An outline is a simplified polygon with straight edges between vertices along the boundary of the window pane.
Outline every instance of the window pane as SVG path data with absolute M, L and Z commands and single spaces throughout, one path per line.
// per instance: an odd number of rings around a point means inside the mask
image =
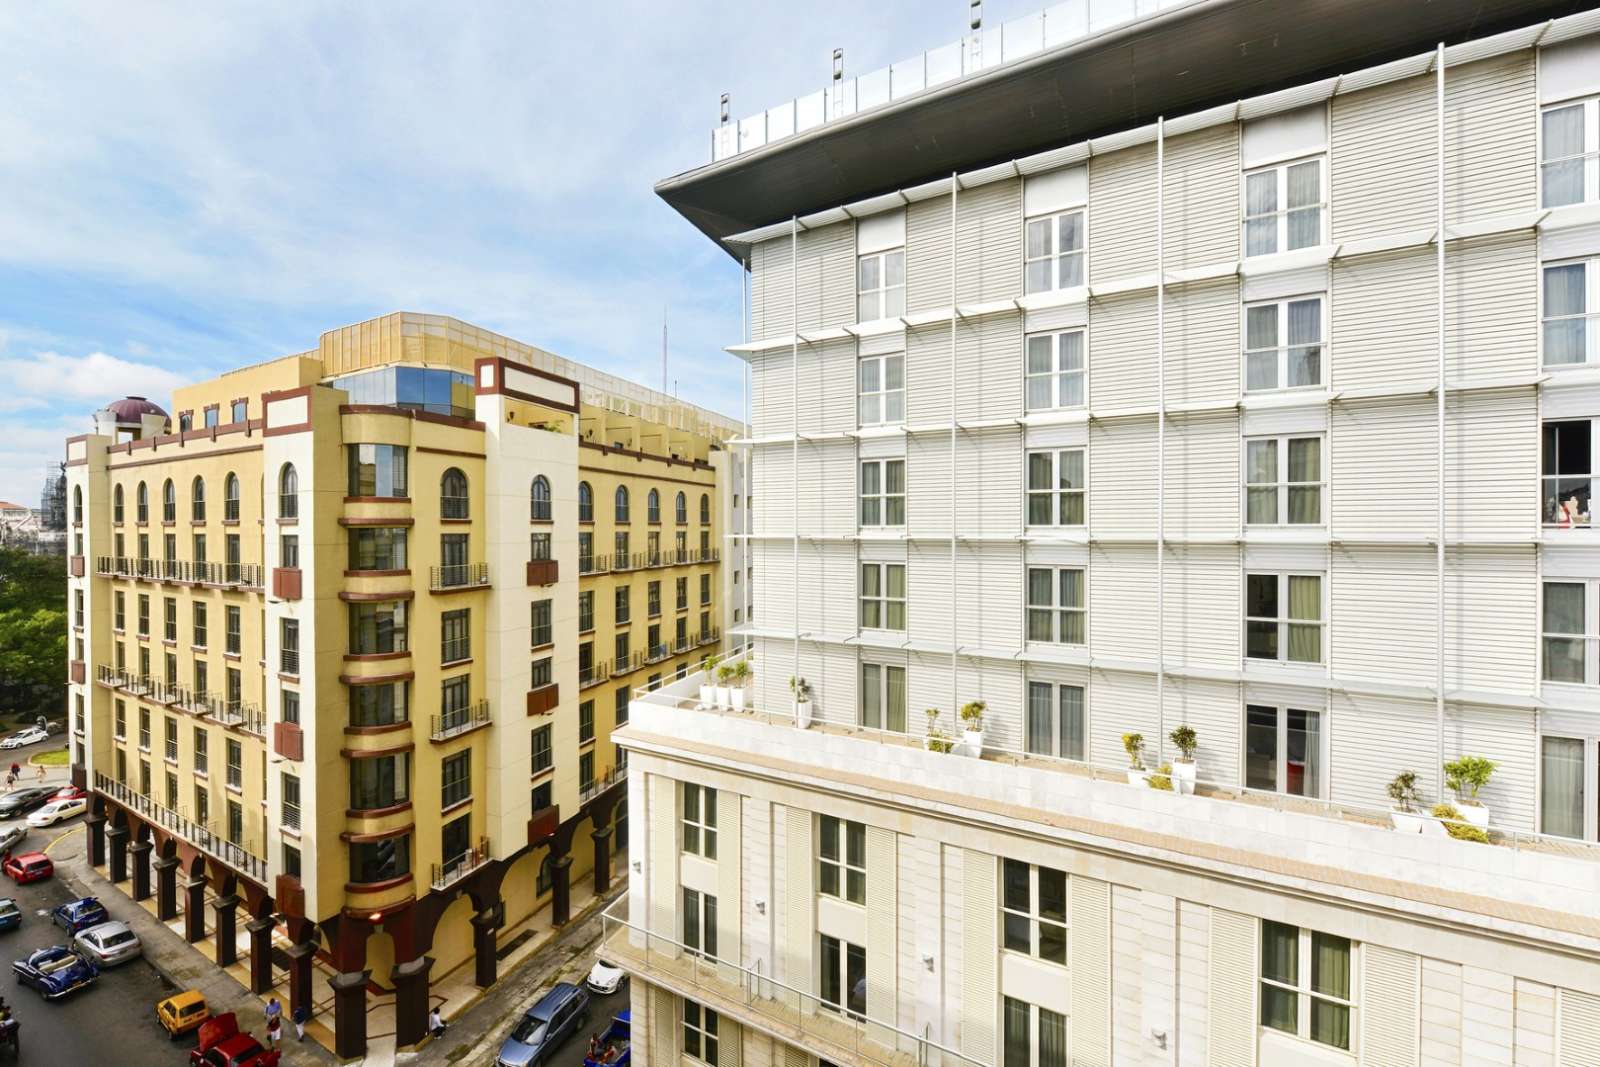
M 1288 442 L 1288 480 L 1294 482 L 1308 482 L 1317 481 L 1320 477 L 1320 440 L 1315 438 L 1295 439 Z
M 1263 983 L 1261 987 L 1261 1025 L 1289 1033 L 1297 1033 L 1297 995 L 1287 990 Z
M 1060 705 L 1060 756 L 1081 761 L 1085 758 L 1086 728 L 1084 709 L 1084 691 L 1082 687 L 1063 685 L 1058 690 Z
M 1051 922 L 1038 922 L 1039 947 L 1038 956 L 1043 960 L 1064 965 L 1067 963 L 1067 932 L 1065 927 Z
M 1585 586 L 1581 583 L 1568 583 L 1546 582 L 1544 586 L 1544 628 L 1546 633 L 1579 634 L 1584 633 L 1585 601 Z
M 1274 253 L 1277 249 L 1277 219 L 1273 215 L 1259 219 L 1252 219 L 1246 223 L 1246 255 L 1250 256 Z
M 1031 921 L 1027 916 L 1006 912 L 1003 917 L 1003 947 L 1010 950 L 1031 954 Z
M 1540 830 L 1546 834 L 1575 838 L 1584 837 L 1585 784 L 1584 779 L 1584 741 L 1570 738 L 1546 737 L 1542 739 L 1541 760 L 1541 814 Z
M 1313 997 L 1311 1004 L 1311 1040 L 1338 1048 L 1348 1050 L 1350 1046 L 1350 1010 L 1348 1006 L 1330 1003 Z
M 1058 459 L 1058 484 L 1060 488 L 1074 490 L 1081 489 L 1085 486 L 1084 467 L 1084 453 L 1079 450 L 1060 452 Z
M 881 366 L 880 361 L 873 359 L 863 360 L 860 366 L 860 391 L 864 393 L 881 391 Z
M 1064 607 L 1081 608 L 1083 604 L 1083 571 L 1074 569 L 1065 569 L 1060 572 L 1060 606 Z
M 1049 256 L 1053 250 L 1050 243 L 1052 234 L 1051 218 L 1029 220 L 1026 231 L 1026 258 L 1031 260 Z M 1044 265 L 1048 273 L 1048 263 Z
M 1250 788 L 1275 791 L 1277 787 L 1277 726 L 1278 712 L 1275 707 L 1253 706 L 1247 708 L 1246 757 L 1246 786 Z
M 1247 489 L 1247 524 L 1276 524 L 1278 520 L 1278 495 L 1275 487 Z
M 859 266 L 858 290 L 863 293 L 881 288 L 881 262 L 877 256 L 868 256 L 860 259 Z
M 1261 939 L 1261 974 L 1263 978 L 1291 985 L 1298 984 L 1298 949 L 1299 931 L 1297 927 L 1269 921 L 1263 921 Z
M 906 732 L 906 722 L 905 670 L 899 667 L 888 667 L 886 677 L 886 729 L 896 732 Z M 895 623 L 894 628 L 903 630 L 905 626 L 903 606 L 896 605 L 891 610 L 891 621 Z
M 1348 1000 L 1350 996 L 1350 941 L 1345 938 L 1314 931 L 1311 935 L 1311 989 L 1317 993 L 1340 999 Z
M 1063 371 L 1075 371 L 1084 369 L 1083 345 L 1085 336 L 1079 332 L 1064 333 L 1058 336 L 1058 347 L 1059 369 Z
M 890 356 L 883 360 L 885 388 L 891 390 L 903 390 L 905 385 L 904 378 L 904 356 Z
M 886 461 L 884 466 L 885 472 L 886 492 L 893 494 L 903 494 L 905 490 L 905 464 L 903 460 Z
M 1266 171 L 1249 175 L 1246 180 L 1246 216 L 1258 216 L 1277 211 L 1277 171 Z
M 1290 166 L 1287 170 L 1287 207 L 1291 209 L 1315 206 L 1320 203 L 1320 161 L 1313 160 Z
M 1042 1008 L 1038 1012 L 1038 1067 L 1068 1067 L 1066 1017 Z
M 1066 922 L 1066 875 L 1062 871 L 1041 867 L 1038 871 L 1038 892 L 1039 898 L 1038 913 L 1041 918 L 1060 923 Z
M 1033 606 L 1051 606 L 1052 580 L 1051 571 L 1046 568 L 1030 568 L 1028 572 L 1028 605 Z
M 1571 264 L 1544 269 L 1544 360 L 1547 365 L 1582 364 L 1586 359 L 1586 321 L 1582 318 L 1558 318 L 1562 316 L 1582 316 L 1586 310 L 1586 272 L 1584 264 Z
M 1052 457 L 1050 453 L 1041 452 L 1028 454 L 1028 489 L 1033 490 L 1046 490 L 1050 488 L 1053 474 L 1052 469 Z
M 1278 603 L 1278 589 L 1279 583 L 1277 574 L 1249 574 L 1247 578 L 1247 592 L 1246 615 L 1253 618 L 1277 618 L 1279 614 Z
M 1295 249 L 1315 246 L 1320 243 L 1321 231 L 1321 208 L 1306 208 L 1289 212 L 1287 218 L 1287 249 Z
M 1028 262 L 1025 269 L 1026 293 L 1034 293 L 1048 291 L 1051 286 L 1051 260 L 1045 259 Z
M 1025 745 L 1027 752 L 1044 755 L 1054 755 L 1052 730 L 1053 718 L 1053 687 L 1050 683 L 1029 682 Z
M 1030 887 L 1029 864 L 1005 858 L 1002 869 L 1002 899 L 1004 908 L 1025 912 L 1030 911 Z
M 885 284 L 889 286 L 903 286 L 905 282 L 905 276 L 904 265 L 905 255 L 904 251 L 893 251 L 885 254 L 883 258 L 885 277 Z
M 1278 357 L 1276 351 L 1249 354 L 1246 358 L 1246 389 L 1252 391 L 1274 389 L 1278 388 Z
M 1582 156 L 1584 145 L 1583 117 L 1584 105 L 1578 105 L 1545 111 L 1543 118 L 1543 152 L 1545 160 L 1561 160 L 1565 157 Z M 1543 206 L 1550 207 L 1583 202 L 1585 161 L 1578 158 L 1560 162 L 1548 163 L 1542 168 L 1543 190 Z
M 1053 339 L 1048 335 L 1029 337 L 1027 344 L 1027 374 L 1043 374 L 1052 371 L 1052 351 Z
M 1278 309 L 1276 305 L 1248 307 L 1246 315 L 1246 328 L 1247 332 L 1246 347 L 1251 350 L 1273 348 L 1278 345 Z
M 885 567 L 887 574 L 887 595 L 891 598 L 903 599 L 906 595 L 905 580 L 905 566 L 897 564 L 890 564 Z
M 1320 796 L 1322 791 L 1320 712 L 1290 708 L 1286 712 L 1286 774 L 1285 791 L 1292 794 L 1315 797 Z
M 1028 1004 L 1006 996 L 1004 1006 L 1004 1046 L 1002 1067 L 1032 1067 L 1030 1060 L 1030 1009 Z
M 1289 595 L 1289 610 L 1288 617 L 1292 619 L 1315 621 L 1321 619 L 1320 578 L 1315 576 L 1292 575 L 1288 577 Z

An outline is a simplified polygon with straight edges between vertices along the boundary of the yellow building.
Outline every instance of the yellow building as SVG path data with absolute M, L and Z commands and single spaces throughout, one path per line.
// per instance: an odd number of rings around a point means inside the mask
M 741 529 L 734 421 L 450 318 L 399 313 L 322 334 L 317 349 L 245 368 L 175 392 L 171 416 L 143 398 L 122 399 L 96 415 L 96 432 L 67 441 L 73 627 L 70 689 L 74 772 L 92 789 L 91 858 L 169 920 L 183 912 L 191 941 L 208 937 L 208 900 L 219 961 L 233 963 L 241 902 L 249 918 L 251 982 L 259 993 L 274 985 L 272 933 L 286 935 L 291 1007 L 310 1002 L 313 953 L 332 963 L 338 1052 L 356 1056 L 364 1047 L 367 986 L 395 992 L 400 1046 L 421 1039 L 430 980 L 472 964 L 479 985 L 495 982 L 497 936 L 548 906 L 551 925 L 569 920 L 572 879 L 591 875 L 602 893 L 626 839 L 625 768 L 609 733 L 626 718 L 630 692 L 688 672 L 737 621 L 739 546 L 723 561 L 724 532 Z

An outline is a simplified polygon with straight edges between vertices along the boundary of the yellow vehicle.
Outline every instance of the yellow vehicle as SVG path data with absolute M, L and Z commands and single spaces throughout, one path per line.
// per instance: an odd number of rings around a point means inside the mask
M 157 1020 L 173 1040 L 196 1029 L 212 1015 L 202 993 L 191 990 L 176 994 L 158 1003 L 156 1010 Z

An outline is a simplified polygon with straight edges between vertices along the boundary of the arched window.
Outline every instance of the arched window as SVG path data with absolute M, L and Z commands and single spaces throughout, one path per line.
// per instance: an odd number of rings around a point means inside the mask
M 296 519 L 298 515 L 298 479 L 295 467 L 291 464 L 285 463 L 280 471 L 278 493 L 278 514 L 281 519 Z
M 629 522 L 629 500 L 627 488 L 619 485 L 615 491 L 614 517 L 616 522 Z
M 240 518 L 240 485 L 237 476 L 230 471 L 225 477 L 224 488 L 224 520 L 237 522 Z
M 140 523 L 148 523 L 149 513 L 148 491 L 145 482 L 139 482 L 136 488 L 136 521 Z
M 197 521 L 205 521 L 205 483 L 203 478 L 197 476 L 192 483 L 192 520 Z
M 700 523 L 707 526 L 711 520 L 711 513 L 709 495 L 703 493 L 700 498 L 699 506 L 700 514 Z
M 76 524 L 81 524 L 83 520 L 83 514 L 82 491 L 81 487 L 75 486 L 73 490 L 73 522 Z
M 162 493 L 162 505 L 163 509 L 162 516 L 163 522 L 170 523 L 176 523 L 176 495 L 175 486 L 172 480 L 168 479 L 164 483 Z
M 442 518 L 451 519 L 465 519 L 469 517 L 468 483 L 465 475 L 457 468 L 452 467 L 446 470 L 441 478 L 440 499 L 440 513 Z
M 536 885 L 536 895 L 542 895 L 553 890 L 553 880 L 550 850 L 546 850 L 537 874 Z
M 675 503 L 675 519 L 678 524 L 687 524 L 687 506 L 686 497 L 684 493 L 680 491 L 676 496 Z
M 531 511 L 531 520 L 536 521 L 550 521 L 552 516 L 551 507 L 551 493 L 549 481 L 542 475 L 537 475 L 532 482 L 530 495 Z
M 658 523 L 660 520 L 660 497 L 658 491 L 653 488 L 649 491 L 647 498 L 647 521 L 651 523 Z
M 585 481 L 579 483 L 578 492 L 578 517 L 580 522 L 594 522 L 593 492 L 590 484 Z
M 113 522 L 120 525 L 124 520 L 124 493 L 123 488 L 120 484 L 113 487 Z

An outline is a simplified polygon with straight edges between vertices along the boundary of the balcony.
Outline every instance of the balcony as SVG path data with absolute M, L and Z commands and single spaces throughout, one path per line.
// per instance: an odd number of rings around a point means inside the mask
M 529 560 L 526 565 L 526 585 L 531 586 L 544 586 L 554 584 L 559 581 L 559 561 L 555 560 Z
M 245 732 L 265 737 L 265 717 L 258 705 L 242 701 L 218 701 L 211 713 L 212 717 L 225 726 L 236 727 Z
M 556 682 L 531 690 L 527 694 L 527 712 L 529 716 L 545 714 L 554 709 L 559 703 L 559 686 Z
M 456 709 L 450 709 L 439 715 L 431 716 L 430 723 L 430 740 L 437 742 L 444 741 L 491 723 L 490 706 L 488 700 L 484 699 Z
M 440 519 L 460 521 L 470 519 L 470 497 L 454 495 L 441 495 L 440 502 Z
M 702 646 L 716 643 L 721 640 L 721 632 L 719 628 L 712 628 L 712 629 L 700 631 L 695 637 L 695 642 L 697 646 Z
M 643 660 L 643 664 L 652 664 L 660 662 L 670 657 L 673 653 L 671 646 L 665 643 L 661 643 L 647 647 Z
M 493 859 L 489 838 L 482 838 L 476 847 L 469 850 L 444 864 L 433 864 L 431 872 L 430 885 L 433 890 L 438 891 L 445 889 Z
M 430 567 L 430 590 L 436 592 L 485 587 L 489 585 L 489 573 L 487 563 L 468 563 Z
M 609 666 L 609 661 L 597 664 L 593 664 L 586 668 L 580 666 L 579 680 L 580 688 L 588 688 L 606 681 L 610 677 Z
M 629 655 L 618 656 L 608 661 L 613 676 L 620 676 L 631 672 L 643 665 L 643 657 L 641 653 L 636 652 Z
M 578 562 L 578 569 L 580 575 L 609 573 L 610 569 L 610 557 L 603 555 L 599 556 L 591 555 L 580 555 Z
M 609 768 L 600 778 L 580 787 L 580 802 L 585 803 L 615 786 L 625 781 L 627 777 L 627 764 Z
M 96 575 L 170 583 L 257 589 L 263 588 L 264 568 L 257 564 L 229 563 L 105 556 L 98 556 L 96 560 Z
M 168 831 L 184 839 L 197 848 L 263 885 L 267 878 L 267 861 L 242 845 L 231 842 L 208 825 L 195 822 L 182 814 L 166 808 L 128 786 L 96 771 L 94 778 L 95 789 Z

